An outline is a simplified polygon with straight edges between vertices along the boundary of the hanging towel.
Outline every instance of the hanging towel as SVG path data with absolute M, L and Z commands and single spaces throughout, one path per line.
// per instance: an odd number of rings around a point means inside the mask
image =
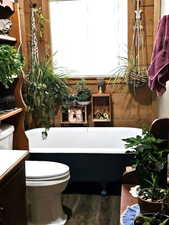
M 153 49 L 151 63 L 148 69 L 148 73 L 149 77 L 148 85 L 150 89 L 156 92 L 157 96 L 161 96 L 166 90 L 166 83 L 169 79 L 169 15 L 164 15 L 160 20 L 157 31 L 154 44 L 154 48 Z

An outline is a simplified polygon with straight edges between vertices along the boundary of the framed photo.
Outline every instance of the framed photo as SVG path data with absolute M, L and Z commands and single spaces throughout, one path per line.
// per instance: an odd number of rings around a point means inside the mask
M 78 123 L 79 121 L 79 123 L 83 122 L 83 118 L 82 111 L 81 109 L 73 108 L 72 108 L 68 110 L 68 118 L 69 122 L 74 123 Z

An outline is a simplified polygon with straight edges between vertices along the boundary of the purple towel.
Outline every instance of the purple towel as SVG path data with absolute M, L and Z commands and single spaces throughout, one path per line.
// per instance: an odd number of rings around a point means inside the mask
M 166 90 L 166 83 L 169 79 L 169 15 L 167 15 L 162 17 L 159 23 L 155 39 L 155 41 L 152 56 L 151 63 L 148 69 L 149 79 L 149 81 L 148 85 L 150 89 L 156 92 L 157 96 L 161 96 Z

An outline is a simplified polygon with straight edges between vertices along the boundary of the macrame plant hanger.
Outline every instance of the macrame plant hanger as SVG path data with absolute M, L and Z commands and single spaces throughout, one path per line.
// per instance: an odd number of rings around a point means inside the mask
M 148 76 L 147 73 L 147 67 L 145 62 L 144 51 L 144 28 L 142 22 L 142 15 L 143 11 L 140 8 L 140 6 L 142 2 L 142 0 L 136 0 L 135 20 L 135 23 L 133 27 L 133 33 L 131 50 L 130 57 L 132 57 L 132 59 L 131 59 L 134 64 L 134 69 L 133 73 L 130 73 L 128 77 L 128 81 L 129 85 L 130 83 L 136 88 L 140 86 L 142 86 L 146 83 L 147 83 Z

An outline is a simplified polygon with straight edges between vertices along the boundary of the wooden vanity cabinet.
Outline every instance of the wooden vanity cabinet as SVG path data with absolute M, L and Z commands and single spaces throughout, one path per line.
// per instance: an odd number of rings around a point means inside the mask
M 24 158 L 18 163 L 14 163 L 11 167 L 6 170 L 6 174 L 1 176 L 0 177 L 0 225 L 27 225 L 26 204 L 26 194 L 25 173 L 25 167 Z
M 5 179 L 5 180 L 0 186 L 0 225 L 26 225 L 26 216 L 25 191 L 25 177 L 24 173 L 25 168 L 23 162 L 22 164 L 12 171 L 9 177 Z

